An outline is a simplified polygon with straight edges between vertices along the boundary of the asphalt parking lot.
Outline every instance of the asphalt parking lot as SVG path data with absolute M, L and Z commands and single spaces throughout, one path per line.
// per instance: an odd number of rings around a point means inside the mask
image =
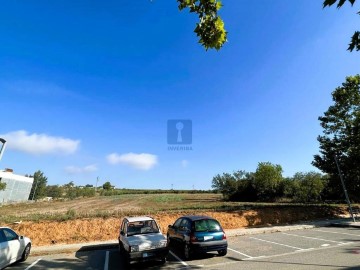
M 236 269 L 347 269 L 360 269 L 360 229 L 348 227 L 319 227 L 319 228 L 264 234 L 231 237 L 227 238 L 229 242 L 228 254 L 224 257 L 220 257 L 215 253 L 197 256 L 190 261 L 183 261 L 181 253 L 172 247 L 167 263 L 163 266 L 156 262 L 151 262 L 136 264 L 132 264 L 131 269 L 225 269 L 229 270 Z M 115 246 L 109 249 L 89 251 L 78 251 L 74 253 L 44 256 L 40 257 L 29 256 L 28 261 L 10 266 L 6 270 L 14 270 L 64 269 L 113 270 L 126 269 L 123 260 Z

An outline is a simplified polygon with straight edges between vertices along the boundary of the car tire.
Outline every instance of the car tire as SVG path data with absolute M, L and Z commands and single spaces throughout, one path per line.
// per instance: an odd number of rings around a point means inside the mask
M 184 259 L 186 260 L 190 260 L 191 258 L 190 247 L 189 245 L 185 243 L 184 245 L 183 256 L 184 254 Z
M 219 250 L 218 252 L 219 256 L 225 256 L 227 253 L 227 249 L 222 249 L 224 250 Z
M 21 262 L 26 261 L 30 253 L 31 248 L 31 244 L 28 244 L 25 248 L 23 252 L 20 260 Z

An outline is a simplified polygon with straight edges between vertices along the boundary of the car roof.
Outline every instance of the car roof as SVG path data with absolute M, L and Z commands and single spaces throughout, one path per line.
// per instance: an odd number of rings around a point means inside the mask
M 126 217 L 126 219 L 130 222 L 145 221 L 149 221 L 154 220 L 153 218 L 146 216 L 136 216 L 134 217 Z
M 181 217 L 183 218 L 187 218 L 193 221 L 207 219 L 215 219 L 213 218 L 208 216 L 202 215 L 188 215 Z

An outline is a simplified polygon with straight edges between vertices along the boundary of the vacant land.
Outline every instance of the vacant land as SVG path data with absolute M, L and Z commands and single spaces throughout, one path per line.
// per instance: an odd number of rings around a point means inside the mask
M 313 205 L 275 204 L 226 202 L 221 200 L 221 195 L 213 194 L 139 194 L 135 195 L 126 195 L 80 199 L 65 201 L 40 202 L 24 204 L 8 205 L 0 207 L 0 226 L 6 225 L 14 228 L 21 234 L 30 237 L 35 245 L 46 245 L 64 243 L 72 243 L 105 240 L 115 240 L 117 237 L 121 218 L 128 215 L 150 215 L 158 220 L 163 231 L 166 232 L 167 225 L 172 224 L 179 216 L 187 214 L 200 214 L 212 216 L 220 221 L 225 229 L 231 229 L 251 226 L 283 224 L 338 216 L 344 212 L 344 206 Z

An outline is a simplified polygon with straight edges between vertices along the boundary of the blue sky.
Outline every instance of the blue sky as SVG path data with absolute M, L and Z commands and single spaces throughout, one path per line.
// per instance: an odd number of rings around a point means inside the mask
M 258 162 L 267 161 L 282 165 L 285 176 L 292 176 L 295 172 L 315 170 L 311 163 L 314 154 L 318 152 L 317 136 L 322 132 L 317 118 L 331 105 L 331 92 L 344 81 L 346 76 L 359 73 L 360 53 L 349 53 L 346 49 L 352 35 L 358 25 L 357 7 L 330 8 L 322 9 L 322 1 L 306 0 L 294 2 L 285 0 L 259 1 L 225 0 L 221 14 L 228 32 L 228 41 L 220 51 L 205 51 L 197 42 L 197 38 L 193 31 L 196 21 L 196 15 L 178 11 L 176 0 L 96 1 L 5 1 L 0 11 L 0 87 L 2 110 L 2 122 L 0 136 L 8 139 L 8 145 L 0 164 L 1 168 L 13 168 L 17 174 L 31 174 L 37 170 L 43 171 L 50 184 L 63 184 L 73 180 L 77 185 L 94 184 L 99 176 L 99 184 L 109 181 L 120 188 L 148 188 L 209 189 L 214 174 L 239 170 L 255 171 Z M 166 122 L 171 119 L 187 119 L 192 121 L 192 151 L 168 151 Z

